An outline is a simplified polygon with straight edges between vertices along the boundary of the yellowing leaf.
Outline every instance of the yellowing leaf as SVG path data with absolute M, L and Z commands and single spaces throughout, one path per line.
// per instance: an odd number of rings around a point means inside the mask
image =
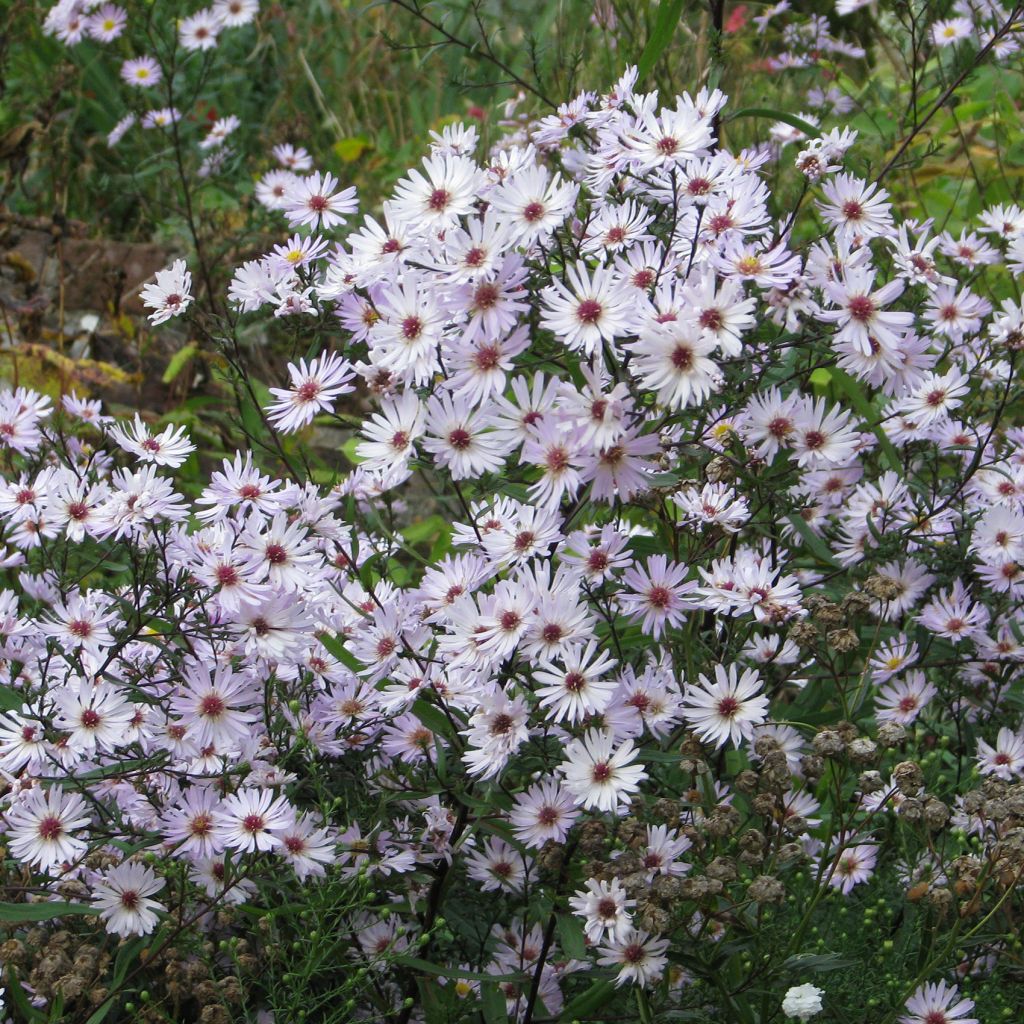
M 173 354 L 162 377 L 162 383 L 171 384 L 182 372 L 198 351 L 198 347 L 195 342 L 190 342 Z
M 332 147 L 336 155 L 345 163 L 351 163 L 359 159 L 363 153 L 372 148 L 371 142 L 363 136 L 353 136 L 336 141 Z

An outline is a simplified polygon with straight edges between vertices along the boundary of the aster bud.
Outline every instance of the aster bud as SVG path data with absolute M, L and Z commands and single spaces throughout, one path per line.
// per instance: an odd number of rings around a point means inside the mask
M 924 805 L 922 801 L 915 797 L 909 796 L 900 804 L 900 812 L 901 816 L 905 821 L 912 822 L 917 822 L 922 820 L 924 812 Z
M 587 856 L 595 856 L 603 850 L 607 836 L 607 827 L 603 822 L 596 820 L 589 820 L 583 824 L 580 834 L 579 846 L 582 853 Z
M 809 826 L 807 820 L 802 816 L 795 814 L 790 814 L 785 816 L 782 822 L 782 827 L 785 832 L 792 835 L 798 835 L 809 831 Z
M 839 626 L 843 620 L 842 612 L 838 606 L 830 602 L 823 602 L 812 614 L 815 622 L 822 628 L 826 630 L 832 630 Z
M 756 829 L 748 829 L 739 839 L 740 859 L 744 864 L 751 865 L 758 863 L 764 859 L 767 846 L 767 839 L 763 833 Z
M 942 913 L 949 909 L 953 902 L 954 898 L 953 892 L 947 887 L 931 887 L 925 897 L 926 902 Z
M 807 855 L 805 850 L 801 844 L 796 842 L 789 842 L 780 847 L 777 853 L 778 861 L 781 864 L 789 863 L 800 860 L 805 859 Z
M 704 829 L 709 835 L 720 838 L 733 834 L 739 826 L 741 818 L 739 811 L 728 805 L 720 805 L 704 820 Z
M 660 798 L 652 804 L 651 811 L 652 815 L 655 819 L 672 827 L 678 827 L 680 820 L 680 806 L 678 801 L 665 798 Z
M 722 893 L 724 886 L 721 881 L 701 876 L 696 876 L 681 880 L 681 894 L 684 899 L 689 899 L 699 902 L 705 899 L 718 896 Z

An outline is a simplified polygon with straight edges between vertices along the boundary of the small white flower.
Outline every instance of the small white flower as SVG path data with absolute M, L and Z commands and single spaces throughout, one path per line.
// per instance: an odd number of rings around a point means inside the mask
M 148 316 L 152 324 L 157 325 L 184 312 L 192 302 L 191 288 L 192 279 L 184 260 L 177 260 L 171 267 L 157 272 L 155 283 L 148 285 L 140 291 L 140 296 L 144 304 L 155 311 Z
M 157 912 L 165 909 L 163 904 L 148 898 L 163 888 L 163 881 L 156 876 L 150 868 L 135 862 L 125 862 L 109 870 L 96 885 L 93 897 L 93 906 L 99 909 L 107 931 L 125 938 L 129 936 L 150 934 L 158 922 Z
M 799 986 L 791 987 L 787 992 L 783 1000 L 782 1009 L 787 1016 L 796 1018 L 803 1023 L 822 1010 L 822 990 L 812 984 L 808 983 Z

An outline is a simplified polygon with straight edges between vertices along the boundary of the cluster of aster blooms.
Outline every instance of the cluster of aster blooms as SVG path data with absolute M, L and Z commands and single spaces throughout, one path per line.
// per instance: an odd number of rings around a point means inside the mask
M 781 26 L 783 50 L 768 57 L 768 65 L 774 70 L 814 67 L 836 56 L 863 57 L 866 52 L 861 48 L 835 36 L 827 17 L 820 15 L 789 21 L 788 16 L 798 12 L 789 0 L 782 0 L 761 10 L 752 20 L 761 34 Z M 1002 60 L 1020 49 L 1020 26 L 1013 26 L 1011 32 L 1004 33 L 1004 28 L 1012 23 L 1013 8 L 1008 8 L 994 0 L 955 0 L 945 17 L 925 21 L 921 27 L 935 47 L 942 48 L 965 43 L 980 48 L 992 44 L 994 55 Z M 874 0 L 836 0 L 835 13 L 842 17 L 874 4 Z M 914 16 L 908 7 L 903 16 Z M 900 22 L 894 18 L 893 26 L 900 26 Z
M 129 104 L 135 107 L 117 121 L 108 134 L 108 146 L 115 147 L 136 124 L 145 129 L 167 128 L 181 120 L 182 112 L 174 104 L 173 76 L 192 53 L 202 55 L 216 48 L 222 32 L 250 24 L 259 12 L 259 0 L 214 0 L 211 6 L 199 9 L 179 22 L 174 37 L 156 44 L 149 11 L 140 12 L 138 20 L 145 28 L 145 37 L 157 50 L 123 59 L 119 77 L 129 88 L 147 98 L 152 93 L 162 98 L 155 103 Z M 60 0 L 48 11 L 43 23 L 43 31 L 71 47 L 86 41 L 110 45 L 130 32 L 129 10 L 119 4 L 102 0 Z M 220 169 L 229 153 L 224 143 L 240 125 L 240 119 L 234 114 L 215 119 L 199 143 L 200 150 L 208 153 L 198 170 L 199 177 L 207 177 Z
M 291 364 L 264 412 L 268 432 L 286 436 L 361 413 L 352 472 L 329 488 L 242 451 L 222 464 L 194 502 L 179 493 L 173 474 L 195 450 L 182 429 L 112 422 L 96 403 L 66 396 L 60 409 L 24 389 L 0 395 L 0 442 L 4 447 L 4 713 L 0 722 L 6 848 L 40 890 L 92 905 L 115 935 L 150 934 L 169 906 L 205 922 L 205 908 L 260 900 L 260 879 L 372 876 L 382 912 L 353 919 L 351 957 L 377 969 L 375 1013 L 400 1013 L 415 991 L 405 953 L 440 961 L 457 996 L 470 1001 L 494 977 L 514 1019 L 556 1014 L 592 973 L 681 1001 L 702 957 L 744 906 L 781 904 L 798 866 L 845 896 L 888 864 L 909 887 L 925 884 L 938 914 L 957 894 L 983 902 L 985 878 L 1018 879 L 1024 854 L 1024 742 L 1013 698 L 1019 690 L 1024 550 L 1024 433 L 1005 423 L 1024 334 L 1024 306 L 1007 296 L 1024 264 L 1024 211 L 993 207 L 958 235 L 898 218 L 883 187 L 842 170 L 856 135 L 839 127 L 808 140 L 792 162 L 810 190 L 803 210 L 776 210 L 765 179 L 787 141 L 731 155 L 717 142 L 727 100 L 718 90 L 664 99 L 639 92 L 631 70 L 605 95 L 585 93 L 481 155 L 473 128 L 447 127 L 376 215 L 349 227 L 357 199 L 301 150 L 283 146 L 256 196 L 288 222 L 291 237 L 236 272 L 228 295 L 241 329 L 260 318 L 324 339 L 319 351 Z M 946 744 L 985 784 L 946 792 L 917 762 L 912 730 Z M 181 260 L 143 291 L 155 325 L 192 309 L 191 276 Z M 971 1004 L 942 980 L 909 998 L 909 1024 L 965 1017 Z M 325 780 L 361 791 L 380 815 L 339 821 Z M 446 908 L 476 907 L 488 928 L 444 938 Z M 425 561 L 414 528 L 434 512 L 442 554 Z M 141 848 L 164 855 L 155 865 L 125 851 Z M 841 797 L 818 785 L 828 769 Z
M 366 616 L 345 640 L 363 675 L 361 723 L 383 717 L 378 750 L 406 765 L 433 764 L 439 742 L 451 747 L 473 780 L 518 780 L 505 831 L 469 845 L 455 805 L 431 805 L 426 827 L 445 857 L 462 844 L 467 876 L 486 890 L 524 893 L 546 844 L 570 842 L 574 829 L 620 812 L 652 785 L 643 746 L 664 750 L 687 731 L 708 745 L 784 750 L 792 776 L 784 810 L 813 828 L 821 823 L 804 754 L 838 755 L 848 746 L 863 766 L 878 753 L 874 741 L 825 730 L 810 749 L 800 730 L 773 722 L 763 676 L 767 666 L 795 691 L 807 686 L 808 612 L 830 619 L 812 598 L 822 577 L 801 549 L 820 537 L 832 565 L 867 583 L 861 605 L 877 624 L 863 670 L 888 741 L 923 715 L 940 719 L 952 698 L 928 673 L 930 651 L 958 663 L 954 714 L 991 722 L 1017 673 L 1021 544 L 1019 431 L 997 429 L 1021 338 L 1022 309 L 1008 299 L 998 312 L 954 276 L 1001 263 L 1016 271 L 1023 217 L 1014 207 L 987 210 L 974 232 L 930 234 L 928 225 L 896 224 L 885 191 L 838 169 L 853 134 L 836 131 L 811 142 L 796 160 L 801 170 L 817 159 L 818 213 L 831 232 L 799 257 L 769 215 L 767 190 L 757 172 L 767 154 L 717 152 L 712 126 L 725 97 L 707 93 L 658 109 L 656 97 L 634 95 L 629 74 L 605 98 L 585 95 L 537 125 L 529 146 L 508 145 L 478 165 L 473 130 L 449 129 L 374 217 L 336 244 L 323 235 L 346 217 L 353 199 L 317 174 L 279 201 L 290 222 L 308 229 L 237 272 L 230 297 L 243 312 L 339 318 L 346 344 L 289 368 L 291 380 L 265 412 L 278 431 L 300 431 L 360 383 L 378 405 L 361 430 L 357 468 L 340 490 L 370 500 L 409 486 L 419 472 L 462 500 L 450 554 L 403 592 L 384 579 L 362 601 Z M 645 983 L 663 972 L 669 940 L 635 927 L 628 893 L 616 878 L 591 880 L 569 900 L 602 964 L 618 967 L 617 981 Z M 846 892 L 870 878 L 879 854 L 869 826 L 801 841 L 830 884 Z M 835 375 L 880 396 L 866 415 L 798 387 L 797 341 L 816 332 Z M 677 829 L 650 823 L 640 840 L 644 884 L 688 874 L 691 839 Z M 867 825 L 887 809 L 950 818 L 906 771 L 897 785 L 866 777 L 860 804 Z M 686 675 L 677 642 L 709 615 L 728 624 L 730 655 Z M 980 772 L 1011 782 L 1024 767 L 1018 731 L 1005 727 L 975 749 Z M 501 934 L 490 970 L 507 972 L 509 935 L 521 968 L 544 951 L 541 926 Z M 548 1009 L 560 1005 L 558 965 L 541 967 L 540 993 Z M 428 695 L 450 714 L 451 734 L 427 724 L 419 706 Z M 395 539 L 369 528 L 355 548 L 401 555 Z M 390 824 L 374 858 L 391 871 L 398 852 Z M 844 654 L 860 644 L 856 631 L 833 628 L 828 643 Z M 540 756 L 556 771 L 553 779 L 523 773 Z M 960 572 L 942 579 L 929 566 L 952 556 Z M 956 823 L 985 833 L 987 824 L 959 809 Z M 509 1009 L 523 1008 L 524 992 L 507 983 Z M 715 798 L 728 806 L 732 793 L 717 779 Z M 966 402 L 977 411 L 967 423 L 956 415 Z M 168 312 L 156 294 L 154 319 Z

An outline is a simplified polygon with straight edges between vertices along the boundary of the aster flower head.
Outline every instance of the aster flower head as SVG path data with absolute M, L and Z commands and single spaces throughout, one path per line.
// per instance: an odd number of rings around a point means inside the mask
M 943 980 L 936 983 L 925 983 L 918 987 L 905 1004 L 907 1013 L 898 1018 L 900 1024 L 979 1024 L 978 1019 L 968 1016 L 974 1008 L 974 1001 L 961 997 L 957 985 L 950 985 Z
M 847 836 L 839 836 L 840 849 L 834 858 L 828 871 L 827 880 L 829 885 L 841 891 L 844 895 L 848 895 L 855 886 L 867 882 L 873 874 L 877 863 L 878 847 L 874 844 L 855 843 Z
M 136 712 L 120 689 L 105 681 L 93 682 L 82 680 L 75 691 L 66 686 L 56 693 L 55 702 L 58 711 L 53 723 L 68 733 L 68 744 L 71 749 L 86 755 L 93 755 L 97 750 L 110 752 L 127 742 L 127 729 Z
M 646 389 L 654 391 L 659 402 L 672 410 L 679 410 L 691 405 L 699 405 L 721 386 L 722 380 L 718 365 L 710 356 L 718 347 L 717 339 L 700 330 L 699 326 L 683 321 L 670 321 L 663 323 L 656 323 L 644 329 L 637 341 L 630 343 L 630 349 L 635 354 L 637 370 Z
M 100 42 L 111 42 L 122 34 L 127 23 L 127 14 L 124 9 L 113 3 L 104 3 L 89 16 L 87 23 L 87 31 L 90 36 Z
M 288 389 L 270 388 L 270 393 L 278 400 L 267 407 L 268 418 L 283 432 L 292 433 L 309 424 L 319 413 L 332 411 L 336 398 L 353 390 L 351 384 L 354 374 L 351 365 L 336 353 L 330 352 L 313 359 L 308 364 L 301 358 L 297 366 L 290 362 L 287 366 L 292 385 Z
M 272 791 L 266 789 L 246 788 L 226 798 L 215 813 L 215 826 L 223 844 L 242 853 L 271 850 L 281 845 L 283 841 L 278 834 L 291 828 L 295 817 L 294 811 L 284 796 L 275 797 Z
M 549 709 L 553 720 L 560 721 L 564 718 L 571 722 L 579 721 L 589 715 L 604 712 L 611 700 L 616 684 L 606 678 L 616 664 L 606 651 L 598 652 L 596 641 L 590 640 L 585 646 L 575 645 L 562 653 L 559 666 L 551 662 L 541 662 L 534 674 L 541 706 Z
M 606 937 L 612 941 L 622 940 L 632 931 L 632 917 L 630 910 L 636 906 L 636 900 L 629 898 L 619 879 L 614 877 L 610 883 L 603 880 L 588 879 L 585 890 L 578 890 L 574 896 L 569 898 L 569 905 L 575 914 L 586 919 L 584 932 L 590 943 L 595 943 Z
M 193 301 L 191 292 L 192 278 L 184 260 L 177 260 L 171 267 L 157 272 L 155 282 L 144 287 L 140 292 L 140 297 L 145 305 L 155 311 L 148 316 L 152 324 L 158 325 L 186 311 Z
M 695 588 L 695 583 L 685 580 L 688 571 L 684 565 L 671 563 L 663 554 L 650 557 L 644 569 L 632 567 L 623 574 L 623 581 L 631 590 L 619 596 L 625 609 L 641 621 L 642 628 L 655 639 L 659 638 L 665 628 L 679 626 L 685 618 L 685 611 L 693 606 L 687 597 Z
M 517 838 L 529 847 L 541 848 L 549 841 L 563 843 L 579 814 L 572 796 L 558 781 L 543 781 L 532 786 L 524 793 L 519 795 L 509 817 Z
M 65 794 L 60 785 L 44 789 L 37 787 L 25 793 L 6 811 L 7 843 L 15 859 L 46 872 L 64 863 L 70 863 L 82 856 L 87 850 L 86 841 L 73 834 L 89 823 L 90 818 L 83 798 L 77 794 Z
M 190 454 L 195 451 L 195 446 L 189 441 L 185 426 L 169 426 L 159 433 L 153 433 L 136 412 L 134 422 L 129 426 L 117 422 L 109 428 L 109 437 L 125 451 L 135 455 L 140 461 L 173 468 L 181 466 Z
M 441 228 L 454 223 L 457 218 L 469 213 L 476 198 L 480 180 L 480 171 L 475 162 L 467 156 L 444 154 L 424 158 L 421 171 L 414 168 L 408 176 L 397 184 L 392 208 L 401 219 L 422 229 Z
M 214 49 L 217 45 L 222 23 L 212 8 L 205 8 L 182 20 L 179 25 L 179 41 L 183 49 L 187 51 L 208 51 Z
M 332 174 L 316 172 L 307 177 L 295 179 L 290 190 L 284 196 L 281 208 L 292 225 L 329 229 L 344 222 L 347 216 L 358 208 L 355 187 L 350 187 L 337 192 L 338 181 Z
M 226 28 L 239 27 L 251 23 L 259 12 L 259 0 L 214 0 L 212 10 L 215 17 L 222 26 Z
M 645 988 L 660 979 L 669 961 L 665 954 L 669 947 L 668 939 L 653 938 L 645 931 L 631 928 L 618 939 L 609 941 L 607 945 L 599 948 L 598 964 L 618 968 L 615 982 L 616 988 L 628 982 Z
M 635 299 L 611 268 L 599 267 L 591 272 L 581 260 L 566 269 L 567 284 L 557 281 L 542 292 L 543 310 L 541 324 L 550 330 L 570 349 L 581 350 L 588 356 L 598 353 L 602 342 L 609 342 L 627 332 L 632 321 Z
M 134 861 L 127 861 L 107 871 L 93 889 L 93 906 L 97 908 L 108 932 L 126 938 L 132 935 L 145 935 L 151 933 L 158 923 L 157 911 L 164 911 L 164 906 L 150 897 L 161 890 L 164 884 L 149 867 Z
M 126 60 L 123 64 L 121 70 L 121 76 L 124 81 L 137 88 L 147 88 L 157 85 L 163 78 L 161 67 L 155 59 L 147 56 Z
M 558 766 L 565 779 L 565 785 L 580 806 L 586 809 L 594 808 L 606 812 L 615 812 L 616 808 L 637 790 L 648 774 L 641 766 L 634 764 L 638 752 L 629 740 L 616 747 L 612 736 L 608 731 L 592 729 L 587 731 L 582 739 L 573 740 L 565 748 L 566 759 Z
M 752 741 L 755 727 L 767 720 L 768 700 L 763 694 L 761 677 L 755 669 L 745 669 L 739 674 L 734 663 L 727 667 L 720 664 L 715 666 L 714 682 L 702 674 L 699 678 L 699 685 L 685 687 L 683 716 L 702 740 L 721 748 L 729 740 L 735 747 Z
M 877 236 L 890 234 L 894 227 L 888 193 L 873 183 L 869 183 L 850 174 L 838 174 L 823 186 L 823 193 L 827 201 L 818 205 L 827 222 L 834 226 L 837 239 L 844 241 L 868 240 Z
M 182 114 L 176 107 L 164 107 L 148 111 L 142 116 L 141 126 L 146 129 L 165 128 L 181 120 Z
M 1000 727 L 994 746 L 983 739 L 978 739 L 978 751 L 977 758 L 979 769 L 982 775 L 991 775 L 1008 782 L 1016 776 L 1024 775 L 1024 737 L 1007 727 Z

